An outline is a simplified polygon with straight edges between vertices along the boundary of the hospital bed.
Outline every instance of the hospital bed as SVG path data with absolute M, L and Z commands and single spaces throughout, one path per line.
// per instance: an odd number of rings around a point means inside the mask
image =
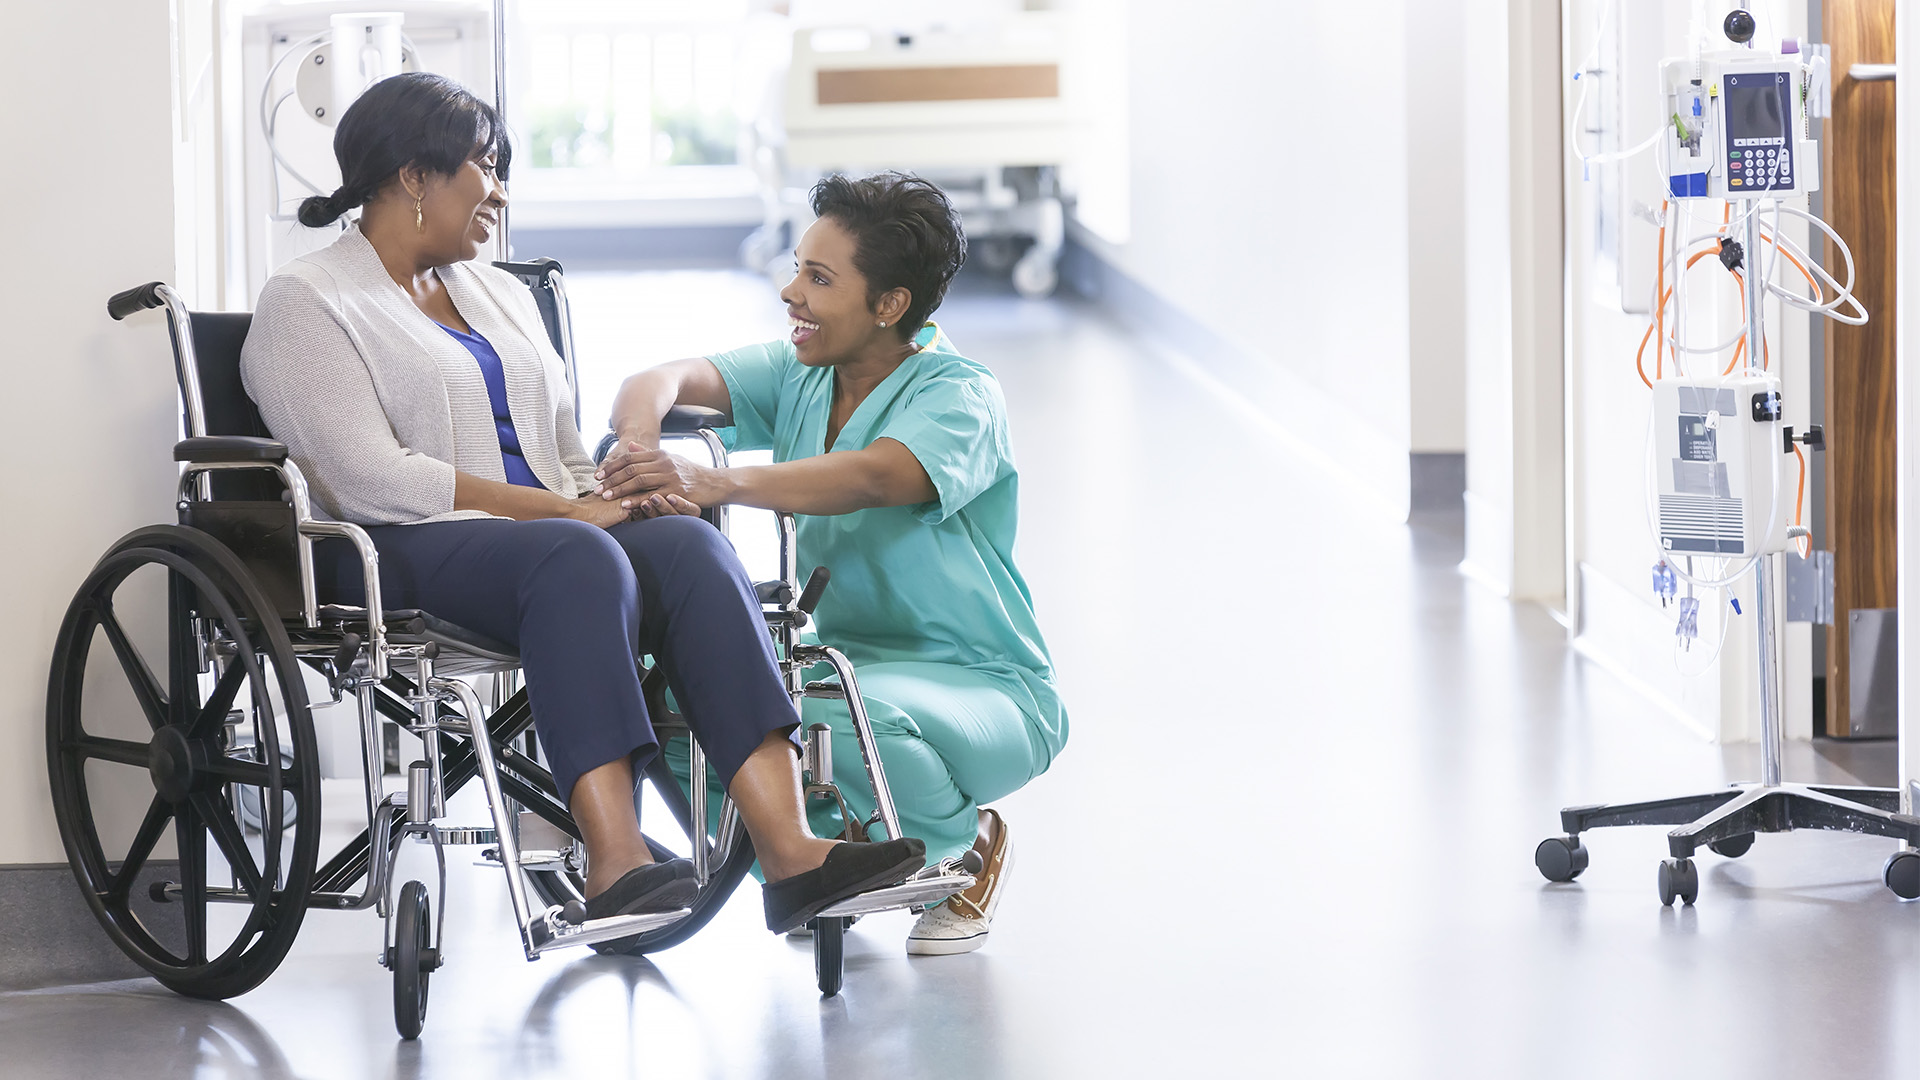
M 784 281 L 791 271 L 790 248 L 811 221 L 804 193 L 824 174 L 897 170 L 915 173 L 942 185 L 962 215 L 972 254 L 990 269 L 1008 271 L 1022 296 L 1045 296 L 1055 288 L 1065 228 L 1058 171 L 1072 162 L 1080 132 L 1079 111 L 1073 97 L 1066 21 L 1062 13 L 1009 11 L 988 19 L 899 29 L 897 23 L 819 22 L 794 30 L 790 65 L 754 126 L 753 160 L 763 188 L 766 222 L 743 247 L 743 261 Z
M 479 846 L 483 862 L 502 868 L 522 949 L 528 961 L 559 948 L 634 938 L 633 953 L 668 949 L 704 927 L 747 874 L 755 858 L 739 814 L 724 796 L 711 814 L 706 764 L 683 719 L 671 710 L 657 664 L 642 679 L 660 743 L 688 739 L 692 781 L 683 789 L 658 754 L 644 773 L 670 820 L 641 822 L 656 858 L 691 856 L 701 888 L 685 910 L 588 920 L 579 832 L 541 759 L 514 649 L 428 612 L 383 606 L 376 551 L 363 528 L 316 518 L 303 473 L 267 430 L 242 387 L 237 366 L 251 315 L 189 311 L 173 289 L 156 282 L 113 296 L 107 310 L 117 320 L 152 307 L 166 308 L 187 437 L 175 446 L 177 522 L 135 529 L 104 554 L 79 589 L 58 633 L 48 697 L 47 752 L 54 806 L 66 852 L 87 902 L 112 941 L 161 983 L 186 996 L 224 1000 L 261 984 L 283 961 L 308 910 L 376 910 L 384 924 L 378 961 L 392 972 L 396 1029 L 413 1039 L 424 1025 L 430 977 L 445 961 L 446 847 Z M 847 702 L 878 808 L 870 821 L 847 820 L 847 835 L 901 832 L 851 667 L 840 652 L 798 638 L 829 579 L 823 569 L 799 586 L 791 516 L 779 516 L 782 579 L 756 586 L 792 697 L 832 697 Z M 324 815 L 313 709 L 331 700 L 356 717 L 365 773 L 363 825 L 322 862 Z M 813 922 L 817 981 L 822 994 L 837 994 L 843 977 L 842 935 L 850 919 L 868 912 L 933 904 L 973 884 L 966 865 L 945 859 L 905 882 L 842 901 Z M 552 260 L 498 264 L 531 287 L 571 382 L 576 379 L 563 273 Z M 315 588 L 314 545 L 350 544 L 362 561 L 367 596 L 359 607 L 324 603 Z M 806 738 L 803 771 L 809 796 L 839 798 L 824 724 Z M 698 440 L 723 457 L 716 413 L 675 410 L 665 433 Z M 384 751 L 395 728 L 417 738 L 421 755 L 389 786 Z M 456 824 L 447 800 L 475 779 L 483 790 L 486 821 Z M 398 872 L 409 848 L 431 848 L 436 889 Z M 164 615 L 165 634 L 142 634 L 141 611 Z M 800 673 L 824 662 L 837 678 L 808 684 Z

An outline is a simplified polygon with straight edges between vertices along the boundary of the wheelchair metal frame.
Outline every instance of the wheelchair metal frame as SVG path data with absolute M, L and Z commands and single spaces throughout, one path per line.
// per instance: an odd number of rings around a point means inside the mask
M 375 909 L 383 921 L 382 965 L 396 970 L 394 875 L 400 842 L 410 838 L 434 846 L 440 900 L 422 970 L 439 967 L 446 905 L 446 845 L 492 845 L 485 858 L 503 868 L 524 954 L 529 961 L 553 949 L 626 938 L 688 919 L 691 909 L 588 920 L 578 899 L 541 906 L 529 898 L 529 871 L 578 873 L 582 864 L 577 842 L 527 851 L 520 846 L 522 822 L 565 815 L 563 798 L 526 780 L 542 772 L 534 758 L 507 744 L 524 729 L 525 702 L 512 709 L 506 691 L 518 674 L 518 656 L 467 636 L 418 625 L 395 628 L 380 591 L 378 551 L 363 527 L 315 518 L 307 482 L 278 444 L 247 439 L 278 454 L 247 459 L 226 445 L 237 440 L 209 433 L 190 313 L 174 290 L 157 282 L 115 297 L 109 309 L 117 319 L 142 308 L 165 306 L 188 436 L 174 451 L 181 465 L 176 501 L 184 524 L 197 505 L 215 503 L 212 478 L 220 473 L 264 472 L 278 479 L 292 517 L 300 599 L 299 618 L 286 620 L 295 657 L 328 677 L 334 702 L 354 698 L 365 773 L 365 855 L 351 843 L 316 873 L 304 905 L 339 910 Z M 802 641 L 813 597 L 800 591 L 794 518 L 778 514 L 781 580 L 758 587 L 796 716 L 803 698 L 842 699 L 848 707 L 877 809 L 865 823 L 846 822 L 848 835 L 878 826 L 890 837 L 901 836 L 898 816 L 851 663 L 837 649 Z M 744 826 L 729 797 L 721 800 L 718 829 L 708 838 L 710 803 L 705 753 L 690 733 L 690 855 L 703 888 L 746 842 Z M 926 906 L 973 885 L 973 877 L 954 860 L 943 860 L 907 881 L 842 901 L 822 913 L 821 923 L 886 909 Z M 365 576 L 364 608 L 320 604 L 315 581 L 313 545 L 322 539 L 352 543 Z M 565 364 L 569 385 L 577 385 L 564 281 L 557 264 L 544 260 L 502 267 L 549 281 L 556 305 L 546 327 Z M 406 768 L 404 788 L 387 794 L 384 719 L 420 738 L 426 759 Z M 839 798 L 824 729 L 804 738 L 803 771 L 808 798 L 825 791 Z M 478 776 L 489 806 L 487 825 L 445 824 L 447 795 L 469 776 Z M 696 439 L 724 466 L 728 450 L 713 428 L 716 415 L 682 422 L 668 435 Z M 195 625 L 201 680 L 217 675 L 223 646 Z M 237 884 L 233 889 L 203 888 L 205 901 L 259 902 Z M 496 675 L 492 710 L 463 675 Z M 837 992 L 840 980 L 837 932 L 831 974 L 820 967 L 822 992 Z M 838 680 L 806 683 L 805 671 L 823 663 Z M 299 813 L 318 828 L 318 793 Z M 472 751 L 451 770 L 447 754 L 464 746 Z M 537 802 L 552 800 L 518 812 L 512 799 Z M 724 507 L 709 516 L 724 531 Z M 502 754 L 514 765 L 503 773 Z M 168 883 L 176 898 L 184 887 Z

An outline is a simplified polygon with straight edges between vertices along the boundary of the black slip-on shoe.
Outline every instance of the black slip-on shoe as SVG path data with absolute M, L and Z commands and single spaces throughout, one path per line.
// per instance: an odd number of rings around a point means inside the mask
M 780 881 L 763 885 L 763 900 L 767 926 L 772 933 L 782 934 L 802 925 L 829 906 L 860 893 L 902 881 L 925 866 L 925 843 L 911 837 L 877 843 L 841 843 L 831 850 L 821 867 Z
M 600 919 L 620 915 L 646 914 L 677 910 L 688 905 L 699 891 L 693 863 L 687 859 L 675 859 L 667 862 L 650 864 L 631 870 L 607 889 L 586 902 L 587 919 Z M 637 938 L 629 937 L 597 943 L 592 948 L 603 954 L 625 953 L 636 944 Z

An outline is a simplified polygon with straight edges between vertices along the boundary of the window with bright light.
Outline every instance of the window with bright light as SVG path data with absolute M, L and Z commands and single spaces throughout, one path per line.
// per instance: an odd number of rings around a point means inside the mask
M 559 2 L 519 5 L 520 30 L 511 40 L 525 43 L 516 120 L 526 147 L 526 168 L 607 179 L 644 179 L 650 172 L 682 166 L 723 166 L 741 163 L 741 134 L 752 118 L 765 78 L 764 65 L 754 63 L 753 28 L 747 0 L 631 0 L 623 3 Z

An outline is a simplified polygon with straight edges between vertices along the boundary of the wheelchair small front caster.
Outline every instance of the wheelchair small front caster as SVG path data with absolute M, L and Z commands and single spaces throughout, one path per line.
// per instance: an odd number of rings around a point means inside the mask
M 1726 858 L 1740 858 L 1752 848 L 1755 838 L 1754 833 L 1746 833 L 1726 838 L 1709 844 L 1710 850 Z
M 1903 900 L 1920 899 L 1920 851 L 1901 849 L 1890 856 L 1883 869 L 1883 881 L 1888 888 Z
M 422 1030 L 427 1009 L 430 972 L 437 966 L 437 951 L 431 947 L 430 906 L 425 885 L 417 881 L 409 881 L 402 888 L 395 913 L 395 946 L 389 957 L 394 979 L 394 1012 L 396 1027 L 402 1039 L 415 1040 Z
M 821 917 L 814 920 L 814 954 L 817 983 L 822 996 L 829 997 L 838 994 L 842 986 L 844 971 L 844 934 L 849 920 L 842 917 Z
M 1677 898 L 1683 905 L 1692 905 L 1697 898 L 1699 885 L 1697 870 L 1691 859 L 1670 859 L 1661 861 L 1658 872 L 1658 887 L 1662 905 L 1671 906 Z
M 1572 882 L 1588 867 L 1589 853 L 1577 836 L 1562 837 L 1551 837 L 1541 842 L 1536 849 L 1535 858 L 1536 867 L 1547 880 L 1554 882 Z

